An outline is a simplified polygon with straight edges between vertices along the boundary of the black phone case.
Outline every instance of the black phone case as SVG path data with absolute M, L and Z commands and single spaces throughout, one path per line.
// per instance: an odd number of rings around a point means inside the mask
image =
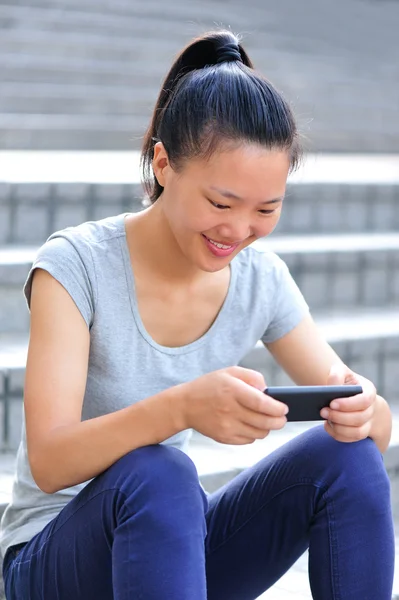
M 264 390 L 264 393 L 275 399 L 283 402 L 289 407 L 289 411 L 286 416 L 288 421 L 313 421 L 324 420 L 320 415 L 320 410 L 325 407 L 328 407 L 331 401 L 338 398 L 350 397 L 362 393 L 362 387 L 354 385 L 344 385 L 342 386 L 301 386 L 269 387 Z

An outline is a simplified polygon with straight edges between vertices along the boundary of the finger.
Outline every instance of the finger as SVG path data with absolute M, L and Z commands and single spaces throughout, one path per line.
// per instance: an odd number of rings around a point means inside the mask
M 260 393 L 262 394 L 257 394 L 259 398 L 259 402 L 258 411 L 271 417 L 281 417 L 285 416 L 288 412 L 288 406 L 284 403 L 271 397 L 264 393 Z
M 231 445 L 244 445 L 253 444 L 256 440 L 257 439 L 249 437 L 241 436 L 236 436 L 227 444 Z
M 359 427 L 370 421 L 374 413 L 373 407 L 370 407 L 365 410 L 361 411 L 347 412 L 335 411 L 326 409 L 322 409 L 321 416 L 334 424 L 343 425 L 353 427 Z
M 283 428 L 287 422 L 286 416 L 274 417 L 255 412 L 254 411 L 246 410 L 244 415 L 241 417 L 243 423 L 250 426 L 262 431 L 274 430 L 278 430 Z
M 244 437 L 252 438 L 253 440 L 262 439 L 266 438 L 269 434 L 270 430 L 266 429 L 261 429 L 247 425 L 243 423 L 241 428 L 240 429 L 240 434 Z
M 238 386 L 237 390 L 236 399 L 240 405 L 254 412 L 265 414 L 269 416 L 278 417 L 284 416 L 288 411 L 288 407 L 283 403 L 274 399 L 244 382 L 237 381 Z
M 256 388 L 261 391 L 265 389 L 266 385 L 263 375 L 259 372 L 255 370 L 242 367 L 238 366 L 235 366 L 228 369 L 229 373 L 233 376 L 250 385 Z
M 325 421 L 324 426 L 325 431 L 332 437 L 337 441 L 342 442 L 348 443 L 352 442 L 352 440 L 346 437 L 344 438 L 341 436 L 337 434 L 333 425 L 330 421 Z
M 353 441 L 347 438 L 343 438 L 337 434 L 331 422 L 327 421 L 325 421 L 324 426 L 325 431 L 332 437 L 337 441 L 342 442 L 348 443 Z
M 372 405 L 374 401 L 374 397 L 366 393 L 362 393 L 355 396 L 335 399 L 330 403 L 330 409 L 335 410 L 346 412 L 353 412 L 366 410 L 368 408 Z
M 325 423 L 325 428 L 328 433 L 338 441 L 345 442 L 352 442 L 359 441 L 366 438 L 369 432 L 369 426 L 370 425 L 366 424 L 360 427 L 350 427 L 337 424 L 333 424 L 333 426 L 328 422 Z

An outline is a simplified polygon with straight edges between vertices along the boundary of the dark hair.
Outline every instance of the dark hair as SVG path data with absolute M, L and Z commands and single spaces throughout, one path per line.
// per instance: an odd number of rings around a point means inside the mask
M 152 164 L 155 143 L 161 140 L 167 152 L 170 163 L 177 171 L 182 165 L 184 160 L 194 157 L 208 157 L 222 144 L 256 143 L 270 149 L 286 149 L 290 154 L 291 171 L 298 166 L 301 152 L 295 120 L 289 104 L 265 77 L 254 71 L 252 63 L 236 36 L 229 31 L 218 31 L 208 33 L 192 41 L 178 56 L 165 79 L 158 98 L 150 125 L 144 137 L 141 160 L 145 189 L 150 202 L 154 203 L 164 190 L 153 175 Z

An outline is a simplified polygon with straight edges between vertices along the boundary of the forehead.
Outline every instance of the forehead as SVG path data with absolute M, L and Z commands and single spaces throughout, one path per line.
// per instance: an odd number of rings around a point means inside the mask
M 204 187 L 216 187 L 230 190 L 239 196 L 246 196 L 250 193 L 263 196 L 270 194 L 275 196 L 284 195 L 285 186 L 289 171 L 290 164 L 288 152 L 280 150 L 268 150 L 255 145 L 244 145 L 234 149 L 214 152 L 209 159 L 195 159 L 189 162 L 187 174 L 191 173 Z

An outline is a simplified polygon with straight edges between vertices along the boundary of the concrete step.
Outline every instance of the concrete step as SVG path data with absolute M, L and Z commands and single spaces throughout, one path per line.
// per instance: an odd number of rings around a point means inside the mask
M 101 170 L 103 160 L 96 160 L 98 167 L 96 179 L 103 178 L 102 182 L 90 182 L 90 169 L 86 175 L 86 182 L 80 182 L 77 174 L 76 183 L 64 182 L 63 173 L 58 170 L 59 181 L 26 183 L 13 180 L 11 171 L 0 169 L 0 244 L 11 243 L 41 243 L 56 229 L 130 210 L 140 210 L 143 192 L 138 171 L 136 181 L 132 183 L 115 183 L 118 173 L 123 178 L 123 170 L 120 164 L 116 169 L 116 174 Z M 287 194 L 280 221 L 275 234 L 340 233 L 344 234 L 364 232 L 388 232 L 399 231 L 399 185 L 379 183 L 361 184 L 325 182 L 301 183 L 292 178 L 287 190 Z M 31 168 L 24 174 L 28 181 Z M 32 219 L 36 221 L 36 227 L 31 227 Z
M 155 63 L 158 57 L 158 64 L 155 69 L 156 73 L 164 67 L 167 55 L 172 59 L 176 52 L 178 42 L 184 45 L 186 40 L 184 31 L 177 32 L 177 39 L 164 35 L 155 46 L 151 33 L 148 29 L 148 20 L 144 24 L 136 17 L 127 19 L 133 25 L 130 36 L 111 36 L 106 33 L 97 31 L 83 32 L 73 30 L 65 31 L 34 29 L 28 20 L 23 27 L 4 29 L 0 43 L 1 54 L 9 55 L 37 57 L 40 64 L 41 57 L 46 56 L 50 44 L 54 59 L 63 61 L 66 56 L 84 61 L 88 59 L 92 60 L 96 63 L 101 62 L 119 61 L 119 68 L 124 63 L 132 68 L 135 62 L 151 61 Z M 150 30 L 157 24 L 152 18 Z M 161 44 L 163 53 L 161 61 L 159 54 Z M 179 21 L 173 20 L 174 25 Z
M 139 127 L 132 136 L 130 128 L 124 131 L 112 130 L 95 130 L 91 131 L 86 129 L 83 132 L 77 128 L 69 130 L 65 129 L 31 129 L 21 124 L 18 129 L 0 129 L 0 135 L 2 142 L 2 147 L 9 150 L 32 149 L 42 151 L 62 151 L 66 150 L 75 151 L 83 151 L 95 149 L 106 151 L 121 150 L 126 151 L 140 149 L 146 125 L 145 120 L 141 119 Z M 132 119 L 131 124 L 135 124 Z
M 117 101 L 123 106 L 133 102 L 134 106 L 130 106 L 130 113 L 134 112 L 136 103 L 153 107 L 156 99 L 157 91 L 150 85 L 146 86 L 144 82 L 133 90 L 121 85 L 91 85 L 87 83 L 81 84 L 77 83 L 69 84 L 62 82 L 44 84 L 26 81 L 3 81 L 2 86 L 0 112 L 17 112 L 22 109 L 27 112 L 32 112 L 37 114 L 46 113 L 46 107 L 51 108 L 53 103 L 64 102 L 64 110 L 56 112 L 65 112 L 67 106 L 72 114 L 77 111 L 69 109 L 69 102 L 93 102 L 97 99 L 98 104 L 107 107 L 114 105 L 118 107 Z M 26 101 L 31 97 L 33 103 L 29 111 Z M 14 109 L 11 103 L 13 99 L 17 102 L 21 98 L 20 102 Z
M 86 221 L 141 208 L 140 199 L 143 195 L 140 179 L 138 152 L 44 152 L 2 151 L 0 155 L 0 246 L 8 243 L 19 244 L 42 244 L 54 230 Z M 320 155 L 307 155 L 305 165 L 290 178 L 281 219 L 275 234 L 386 232 L 399 231 L 399 155 L 375 155 Z M 35 135 L 32 129 L 27 135 Z
M 142 82 L 159 87 L 167 70 L 161 66 L 155 69 L 145 61 L 133 60 L 124 64 L 122 60 L 112 60 L 104 61 L 93 58 L 87 58 L 46 55 L 14 54 L 6 53 L 0 56 L 0 66 L 3 80 L 7 82 L 20 81 L 25 81 L 49 83 L 82 83 L 101 84 L 102 79 L 105 85 L 115 84 L 132 86 Z M 171 54 L 169 62 L 174 58 Z
M 65 91 L 64 95 L 52 96 L 48 94 L 49 88 L 53 91 L 56 86 L 40 85 L 41 91 L 39 96 L 29 96 L 29 90 L 23 95 L 17 95 L 13 89 L 12 94 L 3 93 L 3 85 L 0 100 L 0 113 L 15 115 L 9 119 L 4 117 L 3 122 L 8 126 L 15 118 L 18 113 L 24 120 L 27 115 L 31 119 L 35 115 L 60 115 L 65 123 L 65 112 L 67 108 L 69 114 L 78 115 L 101 115 L 102 119 L 122 115 L 128 116 L 131 124 L 132 115 L 143 115 L 150 111 L 151 106 L 155 103 L 155 96 L 153 88 L 140 87 L 140 96 L 144 97 L 141 101 L 136 91 L 128 96 L 124 93 L 121 98 L 116 95 L 111 99 L 105 99 L 99 100 L 98 96 L 90 97 L 89 93 L 86 97 L 82 89 L 82 97 L 74 97 L 69 91 Z M 23 124 L 25 128 L 29 128 L 29 121 Z M 8 84 L 9 88 L 15 88 L 13 84 Z M 24 83 L 22 87 L 28 87 Z M 89 117 L 86 123 L 90 123 Z M 86 130 L 89 125 L 85 124 Z M 86 87 L 81 85 L 80 89 Z M 18 129 L 17 124 L 14 129 Z
M 358 372 L 372 380 L 381 394 L 389 401 L 393 401 L 397 396 L 397 366 L 399 362 L 399 309 L 375 311 L 366 311 L 354 310 L 343 313 L 314 314 L 315 320 L 324 336 L 345 363 Z M 5 447 L 15 449 L 19 442 L 22 410 L 22 397 L 28 341 L 28 334 L 24 333 L 0 334 L 0 402 L 0 434 L 0 440 L 6 438 Z M 268 385 L 282 385 L 293 384 L 289 378 L 275 362 L 262 344 L 258 343 L 254 349 L 242 360 L 242 366 L 255 369 L 263 374 Z M 26 308 L 21 317 L 28 324 L 28 312 Z M 6 383 L 8 401 L 4 409 L 5 387 Z
M 272 236 L 257 241 L 253 246 L 262 250 L 272 249 L 286 262 L 312 310 L 323 309 L 337 309 L 356 306 L 363 307 L 393 306 L 399 303 L 399 233 L 389 234 L 369 234 L 301 236 Z
M 65 3 L 60 7 L 45 7 L 28 5 L 18 6 L 14 4 L 0 5 L 0 23 L 6 24 L 12 30 L 27 29 L 45 32 L 50 31 L 56 31 L 62 34 L 71 32 L 102 35 L 106 38 L 114 37 L 139 38 L 158 36 L 160 38 L 171 38 L 171 26 L 174 34 L 182 39 L 186 39 L 188 30 L 182 30 L 175 25 L 186 24 L 189 19 L 204 18 L 204 15 L 213 13 L 214 18 L 225 19 L 225 10 L 222 4 L 212 2 L 205 0 L 202 6 L 190 6 L 181 2 L 177 2 L 167 11 L 156 14 L 156 8 L 160 8 L 159 3 L 152 3 L 154 10 L 148 15 L 148 9 L 142 9 L 137 5 L 132 4 L 127 12 L 122 6 L 122 11 L 114 10 L 86 10 L 86 6 L 81 4 L 77 9 L 64 10 Z M 249 21 L 242 10 L 244 22 Z
M 76 61 L 81 54 L 90 65 L 93 60 L 105 65 L 109 64 L 112 69 L 118 60 L 128 74 L 132 74 L 136 80 L 133 87 L 122 83 L 113 83 L 106 85 L 104 81 L 89 81 L 80 74 L 75 81 L 67 81 L 52 69 L 47 76 L 39 77 L 34 72 L 25 74 L 20 72 L 18 67 L 10 71 L 2 70 L 7 77 L 2 82 L 2 93 L 0 99 L 0 113 L 9 114 L 29 113 L 36 114 L 87 114 L 91 111 L 95 114 L 123 114 L 138 115 L 144 118 L 148 109 L 154 106 L 161 80 L 166 73 L 167 67 L 166 60 L 169 52 L 171 60 L 175 53 L 175 48 L 171 49 L 165 44 L 162 54 L 166 64 L 159 63 L 159 48 L 156 48 L 151 40 L 144 41 L 137 47 L 128 47 L 120 41 L 119 45 L 113 39 L 111 49 L 109 42 L 99 38 L 103 43 L 103 47 L 92 44 L 82 46 L 72 40 L 62 44 L 58 34 L 53 34 L 58 41 L 60 55 L 68 55 Z M 357 119 L 369 117 L 370 94 L 368 81 L 356 83 L 364 91 L 357 102 Z M 375 128 L 378 135 L 382 131 L 389 133 L 388 124 L 381 124 L 379 120 L 372 117 L 368 126 Z M 322 104 L 328 99 L 320 98 L 321 105 L 317 110 L 326 122 L 333 117 L 330 110 Z M 392 122 L 397 116 L 397 111 L 387 106 L 385 109 L 387 120 Z M 0 44 L 0 54 L 4 45 L 4 53 L 9 52 L 11 43 L 2 37 Z M 149 64 L 144 72 L 137 72 L 137 64 L 144 61 Z M 31 48 L 29 65 L 34 60 L 37 43 Z M 43 52 L 50 44 L 53 49 L 53 41 L 48 39 L 43 40 Z M 29 45 L 25 37 L 25 31 L 20 39 L 25 39 L 26 53 Z M 21 45 L 19 39 L 14 43 L 17 48 Z M 351 122 L 346 127 L 351 128 Z M 54 48 L 55 58 L 57 53 Z
M 372 234 L 368 236 L 362 235 L 341 236 L 273 237 L 259 241 L 253 245 L 261 250 L 272 249 L 288 264 L 294 278 L 302 291 L 312 311 L 363 308 L 393 308 L 399 304 L 399 236 L 395 234 Z M 37 251 L 37 247 L 13 246 L 0 247 L 0 333 L 26 332 L 28 327 L 28 316 L 22 289 L 32 263 Z

